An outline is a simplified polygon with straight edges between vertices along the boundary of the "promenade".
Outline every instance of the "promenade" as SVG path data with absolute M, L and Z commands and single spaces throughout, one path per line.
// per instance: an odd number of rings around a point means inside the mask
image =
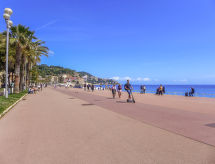
M 0 164 L 215 164 L 215 128 L 206 125 L 215 122 L 214 102 L 210 99 L 189 99 L 179 98 L 179 100 L 168 96 L 162 97 L 157 97 L 153 95 L 135 95 L 137 99 L 137 104 L 129 104 L 125 103 L 126 94 L 122 99 L 111 99 L 110 92 L 101 92 L 89 93 L 79 89 L 51 88 L 47 88 L 35 95 L 29 95 L 12 109 L 9 113 L 0 120 Z M 168 103 L 165 103 L 167 99 L 172 100 Z

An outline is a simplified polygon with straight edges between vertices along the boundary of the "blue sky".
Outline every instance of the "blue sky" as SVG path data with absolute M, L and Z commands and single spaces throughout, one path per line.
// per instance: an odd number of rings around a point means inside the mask
M 42 58 L 42 63 L 67 67 L 79 71 L 86 71 L 92 74 L 100 77 L 109 78 L 113 77 L 117 79 L 122 80 L 129 78 L 135 83 L 156 84 L 215 84 L 215 0 L 132 0 L 46 0 L 18 0 L 8 0 L 1 2 L 1 8 L 2 14 L 5 7 L 9 7 L 13 9 L 14 13 L 11 18 L 15 25 L 20 24 L 30 26 L 31 30 L 36 30 L 37 35 L 40 39 L 45 41 L 50 50 L 50 58 Z M 2 31 L 5 27 L 3 18 L 1 16 L 0 21 L 0 30 Z

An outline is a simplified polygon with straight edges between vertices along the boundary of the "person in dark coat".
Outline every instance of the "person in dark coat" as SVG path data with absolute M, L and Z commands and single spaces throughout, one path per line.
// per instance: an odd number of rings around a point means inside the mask
M 191 87 L 191 91 L 189 92 L 189 96 L 194 96 L 195 90 L 195 89 Z
M 92 93 L 93 92 L 95 88 L 93 83 L 91 86 Z

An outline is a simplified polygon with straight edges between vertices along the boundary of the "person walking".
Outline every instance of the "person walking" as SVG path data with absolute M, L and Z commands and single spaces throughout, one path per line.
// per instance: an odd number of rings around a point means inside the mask
M 84 91 L 86 91 L 86 88 L 87 86 L 85 82 L 84 87 Z
M 139 93 L 144 94 L 145 94 L 146 89 L 145 85 L 142 85 L 140 86 L 141 92 Z
M 94 84 L 92 84 L 91 87 L 92 92 L 93 92 L 95 88 Z
M 116 93 L 116 86 L 115 83 L 112 87 L 112 94 L 114 99 L 115 99 Z
M 164 86 L 160 85 L 158 94 L 161 95 L 163 95 L 163 87 Z
M 143 94 L 143 85 L 141 85 L 140 88 L 140 94 Z
M 162 90 L 163 94 L 165 94 L 166 90 L 165 92 L 165 87 L 163 85 L 163 92 Z
M 90 84 L 88 84 L 87 86 L 87 90 L 88 92 L 90 88 Z
M 120 83 L 117 88 L 119 98 L 121 98 L 122 91 L 122 87 Z
M 143 88 L 143 92 L 145 95 L 146 91 L 146 86 L 144 84 Z

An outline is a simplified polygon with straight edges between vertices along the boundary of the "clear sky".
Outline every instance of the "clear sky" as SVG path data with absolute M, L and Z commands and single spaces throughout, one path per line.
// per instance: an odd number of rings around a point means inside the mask
M 78 71 L 86 71 L 99 77 L 121 79 L 131 78 L 135 82 L 149 84 L 158 84 L 162 83 L 175 84 L 215 84 L 215 0 L 18 0 L 5 0 L 1 2 L 0 8 L 3 14 L 4 7 L 11 7 L 14 12 L 11 18 L 15 25 L 20 24 L 30 26 L 31 30 L 36 30 L 36 35 L 42 40 L 46 41 L 47 45 L 50 49 L 50 58 L 42 58 L 42 63 L 50 65 L 58 65 L 74 69 Z M 6 27 L 2 16 L 0 19 L 0 29 L 1 31 Z

